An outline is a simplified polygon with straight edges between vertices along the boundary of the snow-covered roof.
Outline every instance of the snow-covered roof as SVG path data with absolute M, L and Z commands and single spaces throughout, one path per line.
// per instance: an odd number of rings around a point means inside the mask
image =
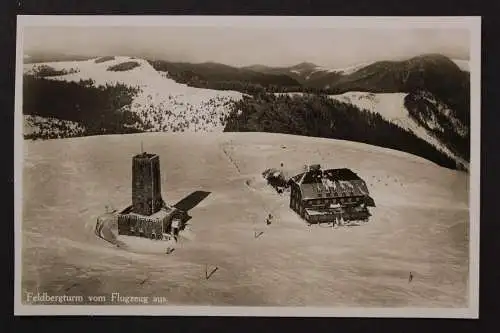
M 299 187 L 302 194 L 302 199 L 334 198 L 339 197 L 368 196 L 369 192 L 365 182 L 356 174 L 352 170 L 345 168 L 341 168 L 339 169 L 329 169 L 327 170 L 315 169 L 302 173 L 291 178 L 291 181 L 295 182 Z
M 157 154 L 150 153 L 144 152 L 143 153 L 135 155 L 134 158 L 135 159 L 152 159 L 158 156 Z
M 130 211 L 129 215 L 138 217 L 145 220 L 155 222 L 163 221 L 166 218 L 177 212 L 177 210 L 173 208 L 168 207 L 164 207 L 151 215 L 147 216 L 140 214 L 135 213 Z

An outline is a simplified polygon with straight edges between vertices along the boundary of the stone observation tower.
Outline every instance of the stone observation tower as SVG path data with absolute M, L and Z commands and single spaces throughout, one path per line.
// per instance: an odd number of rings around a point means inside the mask
M 160 167 L 159 156 L 155 154 L 151 154 L 144 152 L 133 157 L 132 170 L 132 200 L 133 212 L 139 214 L 149 216 L 159 211 L 163 205 L 163 201 L 161 193 L 161 186 Z
M 172 222 L 176 220 L 176 225 L 182 226 L 187 217 L 187 213 L 172 206 L 167 205 L 162 198 L 161 187 L 160 161 L 158 155 L 145 152 L 141 149 L 141 153 L 132 157 L 132 204 L 117 214 L 118 234 L 125 235 L 143 237 L 153 239 L 167 239 L 172 229 Z

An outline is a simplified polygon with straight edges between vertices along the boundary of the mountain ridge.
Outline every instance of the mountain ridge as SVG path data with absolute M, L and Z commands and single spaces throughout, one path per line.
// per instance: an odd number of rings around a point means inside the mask
M 265 95 L 271 93 L 301 93 L 337 96 L 349 91 L 365 94 L 405 93 L 407 97 L 394 99 L 399 117 L 415 120 L 426 135 L 413 133 L 462 165 L 468 158 L 468 112 L 467 99 L 460 96 L 468 89 L 468 76 L 450 59 L 440 55 L 424 55 L 403 61 L 386 61 L 349 67 L 342 73 L 329 71 L 327 75 L 334 75 L 336 86 L 324 89 L 306 87 L 291 76 L 309 75 L 311 83 L 318 80 L 313 77 L 314 71 L 325 71 L 312 63 L 304 62 L 287 68 L 292 74 L 268 74 L 211 62 L 197 64 L 164 62 L 125 56 L 107 56 L 78 61 L 25 64 L 26 92 L 25 115 L 35 116 L 27 120 L 36 128 L 39 117 L 75 122 L 100 134 L 97 110 L 106 110 L 110 115 L 105 122 L 112 122 L 107 132 L 154 131 L 220 131 L 227 126 L 227 117 L 234 113 L 240 102 L 253 103 L 247 96 L 263 103 L 254 105 L 268 114 L 274 106 Z M 342 101 L 362 110 L 366 109 L 370 112 L 381 112 L 354 99 Z M 47 114 L 43 105 L 60 105 L 52 112 Z M 39 125 L 50 132 L 52 120 L 47 120 Z M 327 104 L 326 108 L 345 108 L 340 104 Z M 61 95 L 73 96 L 73 100 L 62 101 Z M 78 131 L 73 131 L 69 135 L 83 135 L 80 126 Z M 94 94 L 101 96 L 90 105 L 88 101 L 94 99 Z M 57 128 L 69 128 L 68 126 L 54 123 Z M 318 105 L 313 102 L 311 106 L 316 113 Z M 321 135 L 332 136 L 322 128 Z M 86 99 L 81 100 L 78 94 L 83 94 Z M 58 137 L 65 134 L 58 129 Z M 73 82 L 73 86 L 69 86 L 64 82 Z M 106 109 L 99 107 L 105 103 Z M 30 136 L 37 138 L 36 132 Z

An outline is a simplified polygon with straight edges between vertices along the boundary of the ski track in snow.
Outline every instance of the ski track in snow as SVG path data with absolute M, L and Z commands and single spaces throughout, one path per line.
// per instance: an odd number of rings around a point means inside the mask
M 75 82 L 92 79 L 95 86 L 106 85 L 115 85 L 119 83 L 132 87 L 136 87 L 141 90 L 133 99 L 130 110 L 136 112 L 144 122 L 151 126 L 150 131 L 171 131 L 175 129 L 179 131 L 222 131 L 224 126 L 220 118 L 230 113 L 231 102 L 240 100 L 244 94 L 234 91 L 222 91 L 190 87 L 168 78 L 166 72 L 157 72 L 146 60 L 122 56 L 118 56 L 112 60 L 96 63 L 96 58 L 84 61 L 55 62 L 24 64 L 24 73 L 33 73 L 34 66 L 46 65 L 58 70 L 67 69 L 75 69 L 79 72 L 60 76 L 47 77 L 47 79 Z M 107 71 L 108 67 L 130 61 L 138 62 L 139 66 L 127 71 Z

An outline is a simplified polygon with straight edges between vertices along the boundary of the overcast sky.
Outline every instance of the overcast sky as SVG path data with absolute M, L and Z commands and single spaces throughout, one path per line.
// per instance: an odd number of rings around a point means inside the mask
M 469 59 L 469 30 L 419 29 L 375 29 L 309 28 L 295 29 L 285 28 L 277 29 L 205 27 L 32 27 L 26 27 L 24 31 L 24 54 L 38 52 L 54 52 L 75 55 L 93 56 L 106 55 L 126 55 L 175 61 L 196 62 L 212 61 L 237 66 L 257 64 L 273 66 L 286 66 L 305 61 L 328 67 L 343 67 L 367 61 L 386 60 L 398 60 L 426 53 L 440 53 L 455 59 Z

